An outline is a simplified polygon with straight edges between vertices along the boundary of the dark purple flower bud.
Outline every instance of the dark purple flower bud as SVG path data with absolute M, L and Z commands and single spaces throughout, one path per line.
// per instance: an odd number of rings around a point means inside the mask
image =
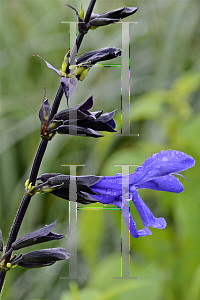
M 84 102 L 73 107 L 65 109 L 54 115 L 46 130 L 46 136 L 48 137 L 53 135 L 56 133 L 63 134 L 78 135 L 82 136 L 99 137 L 103 136 L 96 131 L 101 131 L 116 132 L 115 128 L 116 124 L 113 118 L 115 113 L 115 111 L 108 113 L 103 114 L 103 111 L 93 112 L 88 111 L 93 105 L 93 97 L 91 97 Z
M 47 133 L 47 129 L 49 118 L 51 111 L 51 107 L 48 101 L 48 99 L 45 100 L 46 93 L 46 89 L 45 88 L 45 93 L 42 105 L 39 111 L 39 118 L 41 122 L 41 137 L 45 139 L 49 140 L 51 139 L 53 135 L 49 136 Z
M 72 201 L 76 201 L 84 204 L 88 204 L 96 201 L 93 195 L 97 195 L 98 193 L 93 192 L 90 187 L 102 179 L 102 177 L 100 176 L 78 176 L 74 177 L 72 176 L 64 175 L 57 173 L 46 173 L 42 175 L 36 180 L 41 180 L 43 183 L 36 186 L 37 191 L 45 192 L 49 192 L 61 198 Z M 76 192 L 76 198 L 69 197 L 70 184 L 70 180 L 75 180 L 76 182 L 76 190 L 74 191 L 74 195 Z
M 122 19 L 127 17 L 135 13 L 136 13 L 139 8 L 140 7 L 123 7 L 110 11 L 106 12 L 100 15 L 99 17 L 114 19 Z M 93 19 L 95 18 L 90 18 Z M 98 18 L 97 16 L 96 18 Z
M 84 12 L 81 5 L 81 9 L 80 13 L 73 7 L 69 5 L 67 5 L 75 11 L 78 18 L 78 22 L 79 32 L 86 34 L 89 29 L 95 29 L 99 27 L 100 26 L 108 25 L 112 23 L 116 23 L 120 21 L 120 19 L 126 18 L 127 17 L 135 13 L 139 8 L 140 7 L 123 7 L 110 11 L 104 13 L 100 15 L 98 14 L 92 13 L 92 14 L 88 23 L 84 23 Z
M 57 261 L 62 260 L 67 260 L 73 255 L 68 253 L 66 249 L 62 248 L 48 248 L 50 249 L 45 249 L 33 251 L 22 255 L 20 259 L 16 263 L 20 266 L 26 268 L 35 268 L 48 266 L 53 264 Z M 15 262 L 12 263 L 15 264 Z
M 118 57 L 119 57 L 122 55 L 122 51 L 120 48 L 112 47 L 106 47 L 100 49 L 87 52 L 82 55 L 78 57 L 76 62 L 79 67 L 80 64 L 80 67 L 87 66 L 89 67 L 97 63 L 98 62 L 112 59 Z
M 17 239 L 11 246 L 13 250 L 17 250 L 26 247 L 31 246 L 36 244 L 45 242 L 53 240 L 57 240 L 66 237 L 63 235 L 52 232 L 51 231 L 52 229 L 55 225 L 58 219 L 56 219 L 53 223 L 42 228 L 38 230 L 24 235 Z
M 111 23 L 115 23 L 121 21 L 119 20 L 127 17 L 135 13 L 139 8 L 140 7 L 123 7 L 110 11 L 106 12 L 100 15 L 96 14 L 92 14 L 89 22 L 86 26 L 87 29 L 96 29 L 97 27 L 107 25 Z

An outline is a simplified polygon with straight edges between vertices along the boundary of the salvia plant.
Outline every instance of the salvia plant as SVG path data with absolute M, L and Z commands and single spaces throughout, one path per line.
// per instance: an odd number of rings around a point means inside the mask
M 58 220 L 38 230 L 28 233 L 17 238 L 23 220 L 33 195 L 40 193 L 49 193 L 69 201 L 76 201 L 83 204 L 99 203 L 116 205 L 120 210 L 132 237 L 137 238 L 142 236 L 151 235 L 150 227 L 161 229 L 166 228 L 166 221 L 163 217 L 156 218 L 151 211 L 143 201 L 139 194 L 139 189 L 148 189 L 178 193 L 184 192 L 183 186 L 175 175 L 180 175 L 184 171 L 194 166 L 195 162 L 193 158 L 185 153 L 173 150 L 164 151 L 154 154 L 136 169 L 135 173 L 129 175 L 117 174 L 113 176 L 70 176 L 58 173 L 45 173 L 38 176 L 40 166 L 49 142 L 57 134 L 82 136 L 79 138 L 91 137 L 98 138 L 103 137 L 102 132 L 116 132 L 116 124 L 114 118 L 116 108 L 112 112 L 92 111 L 93 101 L 93 96 L 76 106 L 70 106 L 70 95 L 76 90 L 77 82 L 84 80 L 92 66 L 99 62 L 116 58 L 123 55 L 121 48 L 107 47 L 90 51 L 78 56 L 77 55 L 85 34 L 99 27 L 115 23 L 137 12 L 138 7 L 122 7 L 100 14 L 94 14 L 93 10 L 96 0 L 91 0 L 85 16 L 82 6 L 79 13 L 74 7 L 68 6 L 74 10 L 78 19 L 78 28 L 79 32 L 73 50 L 67 52 L 61 65 L 62 69 L 58 70 L 38 55 L 46 64 L 48 68 L 54 70 L 60 77 L 60 84 L 52 108 L 45 96 L 39 111 L 39 117 L 41 124 L 41 140 L 32 167 L 29 178 L 25 184 L 25 193 L 15 218 L 6 246 L 4 247 L 1 230 L 0 234 L 0 250 L 1 254 L 0 265 L 0 290 L 2 290 L 6 274 L 9 270 L 17 266 L 25 268 L 35 268 L 49 266 L 60 260 L 68 260 L 71 256 L 66 249 L 60 247 L 37 250 L 17 255 L 14 251 L 34 245 L 64 238 L 65 236 L 52 231 Z M 138 230 L 129 209 L 129 200 L 132 200 L 142 220 L 144 228 Z M 70 196 L 70 181 L 75 180 L 76 186 L 75 197 Z M 59 111 L 59 105 L 64 94 L 68 103 L 64 110 Z

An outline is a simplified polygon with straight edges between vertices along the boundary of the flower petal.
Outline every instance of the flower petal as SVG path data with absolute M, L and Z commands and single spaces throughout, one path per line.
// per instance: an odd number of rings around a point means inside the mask
M 177 172 L 183 171 L 195 165 L 195 160 L 190 156 L 182 152 L 177 151 L 173 150 L 169 150 L 167 151 L 162 151 L 158 153 L 154 154 L 145 161 L 142 166 L 137 168 L 135 172 L 131 177 L 130 175 L 130 184 L 140 184 L 158 177 L 168 175 L 172 173 Z
M 48 68 L 52 69 L 53 70 L 60 76 L 62 76 L 61 72 L 55 68 L 41 57 L 38 55 L 34 55 L 32 56 L 36 56 L 43 60 L 46 64 Z
M 140 8 L 138 7 L 125 7 L 121 14 L 120 15 L 121 20 L 122 19 L 131 15 L 135 13 Z
M 114 120 L 110 120 L 109 122 L 104 123 L 100 121 L 98 120 L 100 119 L 92 119 L 94 120 L 82 121 L 78 122 L 78 124 L 76 125 L 84 127 L 88 127 L 94 130 L 99 131 L 116 132 L 118 131 L 114 129 L 116 125 L 115 121 Z
M 182 184 L 179 180 L 179 179 L 175 177 L 172 175 L 168 175 L 160 177 L 154 179 L 137 185 L 137 189 L 141 189 L 145 188 L 154 190 L 171 192 L 175 193 L 179 193 L 183 192 L 184 188 Z M 131 191 L 131 188 L 130 189 Z
M 155 218 L 150 210 L 139 195 L 137 191 L 136 190 L 131 194 L 133 195 L 132 200 L 142 220 L 144 226 L 147 227 L 151 227 L 160 229 L 164 229 L 166 226 L 167 225 L 165 219 L 163 218 Z
M 105 204 L 109 204 L 114 205 L 121 209 L 122 215 L 127 226 L 130 231 L 131 235 L 135 238 L 137 238 L 141 236 L 151 235 L 152 234 L 150 230 L 146 228 L 140 229 L 142 230 L 137 230 L 135 221 L 133 219 L 131 213 L 130 216 L 130 226 L 129 223 L 129 204 L 127 200 L 121 197 L 116 197 L 101 195 L 93 195 L 94 198 L 101 203 Z
M 94 198 L 99 202 L 103 204 L 107 204 L 116 205 L 115 202 L 118 202 L 118 197 L 109 196 L 107 195 L 96 194 L 92 196 L 94 197 L 92 198 Z
M 92 108 L 93 104 L 93 96 L 92 96 L 90 97 L 86 100 L 86 101 L 82 103 L 77 106 L 79 110 L 85 113 L 87 112 L 88 113 L 87 111 Z
M 42 123 L 47 122 L 49 118 L 51 111 L 51 107 L 48 101 L 48 99 L 45 100 L 44 99 L 41 107 L 39 111 L 39 118 Z
M 99 182 L 91 186 L 91 188 L 94 192 L 99 193 L 103 195 L 111 196 L 113 197 L 117 197 L 122 195 L 122 180 L 127 184 L 125 185 L 124 183 L 124 190 L 127 190 L 124 192 L 129 192 L 129 185 L 126 181 L 128 177 L 123 175 L 124 174 L 117 174 L 114 176 L 106 176 L 102 178 Z
M 106 123 L 110 125 L 108 126 L 111 126 L 113 129 L 114 130 L 117 132 L 117 130 L 115 130 L 117 124 L 116 123 L 114 119 L 112 119 L 110 120 Z
M 115 114 L 115 111 L 118 109 L 115 110 L 111 112 L 102 114 L 99 116 L 99 120 L 102 122 L 104 122 L 104 123 L 109 121 L 112 120 Z
M 88 111 L 83 111 L 81 110 L 82 106 L 86 106 L 85 107 L 89 106 L 89 102 L 88 101 L 90 98 L 89 99 L 82 103 L 72 107 L 62 110 L 56 114 L 54 116 L 51 123 L 50 124 L 54 122 L 59 120 L 63 122 L 64 125 L 68 125 L 70 121 L 71 122 L 76 122 L 76 123 L 81 120 L 86 121 L 94 120 L 95 118 L 95 116 L 91 113 Z M 78 125 L 77 123 L 76 125 Z
M 112 203 L 112 204 L 117 206 L 122 209 L 121 210 L 123 218 L 127 226 L 130 231 L 131 235 L 135 238 L 137 238 L 143 236 L 150 235 L 152 234 L 150 230 L 146 228 L 140 229 L 142 230 L 137 230 L 135 221 L 133 220 L 132 216 L 129 211 L 129 202 L 126 200 L 122 198 L 121 199 Z M 130 224 L 129 221 L 129 214 L 130 216 Z
M 129 221 L 129 204 L 127 200 L 122 199 L 122 203 L 123 203 L 121 210 L 122 211 L 122 215 L 126 224 L 129 229 L 132 236 L 136 238 L 142 236 L 144 236 L 152 234 L 147 228 L 145 228 L 141 230 L 137 230 L 135 221 L 133 219 L 131 213 L 130 216 L 130 224 Z
M 67 106 L 68 104 L 69 98 L 73 93 L 76 89 L 77 84 L 77 80 L 73 78 L 63 77 L 61 77 L 60 82 L 65 94 L 67 101 Z

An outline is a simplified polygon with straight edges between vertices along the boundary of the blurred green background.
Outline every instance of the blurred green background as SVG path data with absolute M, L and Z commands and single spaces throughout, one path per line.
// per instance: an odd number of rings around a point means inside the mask
M 68 276 L 68 261 L 58 262 L 50 267 L 25 271 L 19 267 L 11 271 L 7 275 L 2 299 L 14 300 L 111 300 L 115 299 L 156 300 L 197 300 L 200 296 L 200 203 L 199 199 L 200 125 L 200 58 L 199 54 L 200 42 L 199 2 L 194 0 L 170 1 L 165 0 L 141 1 L 110 1 L 98 0 L 93 12 L 100 13 L 123 6 L 140 6 L 139 12 L 127 19 L 139 23 L 130 25 L 130 42 L 131 98 L 130 111 L 131 133 L 141 135 L 128 137 L 117 134 L 105 133 L 105 137 L 97 140 L 91 138 L 60 136 L 56 136 L 49 144 L 41 167 L 40 174 L 47 172 L 60 172 L 68 174 L 69 170 L 60 164 L 86 164 L 77 169 L 78 175 L 113 175 L 122 170 L 112 165 L 123 163 L 140 165 L 151 155 L 162 150 L 175 149 L 193 156 L 196 161 L 196 166 L 185 173 L 191 183 L 181 177 L 185 190 L 181 195 L 145 190 L 139 193 L 156 216 L 163 216 L 167 222 L 166 230 L 152 230 L 153 235 L 137 239 L 131 238 L 131 259 L 130 270 L 131 276 L 139 276 L 140 280 L 116 280 L 112 278 L 120 275 L 120 236 L 121 216 L 119 211 L 78 211 L 78 275 L 88 279 L 73 281 L 59 279 Z M 65 6 L 66 2 L 79 9 L 81 2 L 86 11 L 89 1 L 28 1 L 1 0 L 1 125 L 0 129 L 1 137 L 1 185 L 0 224 L 5 244 L 12 223 L 24 192 L 24 182 L 28 178 L 31 166 L 40 138 L 40 124 L 38 116 L 44 93 L 43 85 L 47 88 L 47 96 L 52 105 L 59 83 L 59 78 L 55 73 L 47 68 L 44 62 L 31 55 L 38 54 L 59 69 L 69 46 L 69 26 L 60 21 L 77 21 L 74 12 Z M 105 112 L 118 108 L 116 114 L 117 130 L 121 128 L 120 68 L 98 68 L 93 67 L 84 81 L 78 84 L 77 103 L 85 101 L 89 96 L 94 95 L 94 111 L 104 109 Z M 54 231 L 68 235 L 69 203 L 52 195 L 36 195 L 32 200 L 20 231 L 20 235 L 30 232 L 52 222 L 59 216 L 59 220 Z M 108 46 L 121 47 L 121 23 L 100 28 L 91 32 L 85 37 L 79 53 Z M 50 242 L 40 247 L 68 247 L 68 238 L 58 241 Z M 131 205 L 132 213 L 138 228 L 142 228 L 141 220 Z M 63 97 L 61 108 L 66 107 L 66 101 Z M 34 251 L 40 246 L 29 248 Z

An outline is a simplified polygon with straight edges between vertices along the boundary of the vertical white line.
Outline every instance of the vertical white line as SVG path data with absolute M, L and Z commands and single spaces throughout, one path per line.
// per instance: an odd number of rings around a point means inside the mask
M 122 218 L 121 237 L 121 258 L 122 256 L 121 263 L 121 277 L 114 277 L 114 279 L 138 279 L 138 277 L 130 277 L 130 213 L 129 196 L 130 198 L 129 191 L 129 176 L 126 176 L 122 177 L 122 205 L 121 210 L 123 216 L 124 214 L 125 218 L 125 221 L 122 215 L 121 217 Z M 130 173 L 130 166 L 135 166 L 137 165 L 129 164 L 131 165 L 123 164 L 114 164 L 114 166 L 121 166 L 122 168 L 122 174 L 125 175 L 129 175 Z M 127 229 L 128 226 L 128 231 Z
M 122 89 L 122 106 L 121 104 L 122 110 L 122 134 L 125 134 L 128 129 L 128 134 L 130 134 L 130 130 L 129 119 L 130 121 L 129 114 L 129 87 L 130 89 L 129 80 L 129 23 L 127 22 L 122 22 L 122 51 L 123 49 L 122 58 L 122 81 L 121 85 Z
M 69 277 L 61 277 L 61 279 L 78 279 L 77 272 L 77 200 L 77 194 L 76 173 L 76 168 L 79 166 L 86 166 L 84 165 L 61 165 L 64 166 L 69 166 L 70 168 L 70 175 L 69 196 L 69 246 L 69 253 L 74 255 L 69 259 Z M 85 277 L 81 278 L 85 280 Z
M 70 22 L 70 54 L 72 51 L 72 47 L 78 48 L 76 46 L 77 28 L 77 22 Z M 74 91 L 72 95 L 70 92 L 70 87 L 69 89 L 70 97 L 69 99 L 70 107 L 73 106 L 75 106 L 77 103 L 77 90 Z M 77 126 L 77 111 L 75 110 L 71 111 L 69 111 L 69 123 L 73 121 L 73 125 Z M 78 134 L 77 133 L 77 129 L 75 126 L 74 129 L 70 128 L 69 130 L 69 134 L 74 135 Z M 70 64 L 75 64 L 75 62 L 70 61 Z M 77 54 L 77 49 L 75 49 L 75 53 Z

